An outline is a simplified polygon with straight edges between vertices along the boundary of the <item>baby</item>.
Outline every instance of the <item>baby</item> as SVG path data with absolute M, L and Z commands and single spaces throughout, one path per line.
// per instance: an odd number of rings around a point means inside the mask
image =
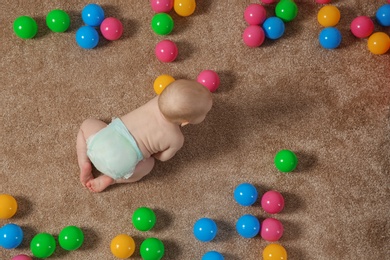
M 175 81 L 168 85 L 160 95 L 152 99 L 144 105 L 120 118 L 114 119 L 109 125 L 97 119 L 88 119 L 83 122 L 77 136 L 77 153 L 81 183 L 93 192 L 100 192 L 112 184 L 119 183 L 136 182 L 149 173 L 154 166 L 155 160 L 165 161 L 171 158 L 183 146 L 184 138 L 180 128 L 188 124 L 198 124 L 202 122 L 212 107 L 212 96 L 208 89 L 196 81 L 182 79 Z M 94 179 L 92 172 L 92 164 L 103 174 Z

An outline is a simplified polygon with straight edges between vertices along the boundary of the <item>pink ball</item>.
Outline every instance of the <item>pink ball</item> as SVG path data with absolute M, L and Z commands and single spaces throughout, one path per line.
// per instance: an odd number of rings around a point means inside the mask
M 360 17 L 356 17 L 351 23 L 350 27 L 352 34 L 359 38 L 365 38 L 369 36 L 373 33 L 374 29 L 374 23 L 369 17 L 365 16 L 358 16 Z
M 219 86 L 220 82 L 219 76 L 218 75 L 215 71 L 211 70 L 204 70 L 200 72 L 196 80 L 210 90 L 210 92 L 215 92 Z
M 279 192 L 275 191 L 267 191 L 262 197 L 261 201 L 261 205 L 266 212 L 271 214 L 275 214 L 280 212 L 283 210 L 284 206 L 284 199 L 282 195 Z
M 250 47 L 259 47 L 264 42 L 265 36 L 264 30 L 258 25 L 249 25 L 244 31 L 243 36 L 243 40 L 246 45 Z
M 260 25 L 265 21 L 266 17 L 266 10 L 263 6 L 259 4 L 254 3 L 252 4 L 251 4 L 245 9 L 244 14 L 244 18 L 246 22 L 250 25 Z
M 316 0 L 317 3 L 322 4 L 327 4 L 331 2 L 331 0 Z
M 262 222 L 261 227 L 261 237 L 266 240 L 272 242 L 278 241 L 282 236 L 284 231 L 283 225 L 282 224 L 279 220 L 272 218 L 267 218 Z
M 110 41 L 117 40 L 122 36 L 123 30 L 123 26 L 121 22 L 116 18 L 110 17 L 104 19 L 100 26 L 101 34 L 102 32 L 103 37 Z
M 178 54 L 178 49 L 175 43 L 169 40 L 162 40 L 156 45 L 155 50 L 155 54 L 160 61 L 163 62 L 171 62 L 175 60 Z
M 278 1 L 276 0 L 262 0 L 263 3 L 268 4 L 272 4 Z
M 18 255 L 12 258 L 11 260 L 32 260 L 32 258 L 26 255 L 22 254 Z
M 150 0 L 150 2 L 151 6 L 154 11 L 154 12 L 159 13 L 165 12 L 166 13 L 170 12 L 172 10 L 174 2 L 174 0 Z

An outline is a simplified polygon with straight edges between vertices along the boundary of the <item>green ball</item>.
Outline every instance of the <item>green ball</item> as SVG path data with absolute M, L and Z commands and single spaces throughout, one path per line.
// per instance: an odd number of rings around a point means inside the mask
M 296 4 L 293 0 L 282 0 L 276 5 L 275 10 L 275 12 L 276 16 L 283 20 L 285 22 L 289 22 L 296 18 L 298 12 L 298 8 Z
M 51 256 L 54 252 L 56 248 L 56 242 L 53 236 L 47 233 L 40 233 L 33 237 L 33 238 L 30 244 L 30 248 L 32 252 L 33 255 L 38 258 L 46 258 Z
M 174 26 L 174 22 L 172 18 L 169 14 L 165 13 L 159 13 L 154 15 L 151 22 L 151 26 L 154 32 L 159 35 L 166 35 L 172 32 Z
M 38 28 L 36 21 L 32 18 L 28 16 L 21 16 L 17 18 L 16 18 L 13 24 L 13 29 L 16 35 L 21 38 L 24 39 L 30 39 L 34 37 L 37 34 Z
M 143 260 L 159 260 L 163 257 L 165 249 L 164 250 L 164 245 L 161 240 L 160 240 L 156 238 L 147 238 L 147 239 L 143 241 L 140 247 L 140 253 Z
M 70 18 L 68 14 L 64 11 L 59 9 L 55 9 L 55 10 L 50 11 L 46 17 L 46 23 L 50 30 L 54 32 L 64 32 L 69 28 L 70 24 Z
M 288 150 L 280 150 L 276 155 L 274 159 L 274 162 L 277 169 L 282 172 L 290 172 L 294 170 L 297 166 L 298 162 L 298 160 L 296 156 L 292 151 Z
M 149 208 L 145 207 L 141 207 L 137 209 L 136 209 L 132 217 L 132 221 L 135 228 L 140 231 L 147 231 L 153 228 L 156 222 L 156 216 L 154 212 L 154 211 Z
M 69 251 L 75 250 L 79 248 L 80 248 L 84 241 L 84 235 L 81 229 L 75 226 L 68 226 L 64 228 L 60 231 L 59 238 L 59 243 L 62 248 Z

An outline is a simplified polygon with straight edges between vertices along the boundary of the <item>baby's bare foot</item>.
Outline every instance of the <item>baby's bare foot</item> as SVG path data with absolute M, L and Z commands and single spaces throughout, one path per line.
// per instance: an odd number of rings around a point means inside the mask
M 94 179 L 93 175 L 92 174 L 92 166 L 90 162 L 85 162 L 81 168 L 80 171 L 80 180 L 83 186 L 87 186 L 86 185 L 89 181 Z
M 115 183 L 115 180 L 110 177 L 105 175 L 102 175 L 94 179 L 90 180 L 86 183 L 86 186 L 90 191 L 95 192 L 100 192 L 107 188 L 109 186 Z

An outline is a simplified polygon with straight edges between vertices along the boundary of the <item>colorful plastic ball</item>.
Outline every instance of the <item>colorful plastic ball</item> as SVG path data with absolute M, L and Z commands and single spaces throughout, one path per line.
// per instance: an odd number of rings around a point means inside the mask
M 117 40 L 122 36 L 123 32 L 123 26 L 120 20 L 116 18 L 112 17 L 109 17 L 104 19 L 100 26 L 100 30 L 104 38 L 111 41 Z
M 82 48 L 87 49 L 91 49 L 95 48 L 98 44 L 99 40 L 99 36 L 98 33 L 95 28 L 94 28 L 90 26 L 83 26 L 78 29 L 75 36 L 77 44 Z
M 169 62 L 172 62 L 177 58 L 178 54 L 178 49 L 176 45 L 173 41 L 167 40 L 163 40 L 158 43 L 157 44 L 155 48 L 155 54 L 159 61 L 167 63 Z
M 10 223 L 5 225 L 1 228 L 0 229 L 0 246 L 6 249 L 13 249 L 19 246 L 22 242 L 24 235 L 22 230 L 21 227 L 15 224 Z
M 253 205 L 256 201 L 258 197 L 258 193 L 256 187 L 253 185 L 249 183 L 241 183 L 235 188 L 234 193 L 234 198 L 237 203 L 242 206 L 249 206 Z
M 12 196 L 8 194 L 0 194 L 0 219 L 8 219 L 14 216 L 16 213 L 18 207 L 16 199 Z
M 244 43 L 249 47 L 253 47 L 252 48 L 261 46 L 263 43 L 265 38 L 265 34 L 264 31 L 261 26 L 257 25 L 249 25 L 244 31 L 242 36 L 243 38 Z
M 376 13 L 376 19 L 378 23 L 382 26 L 390 26 L 390 4 L 385 4 L 380 7 L 379 8 Z
M 273 40 L 280 39 L 278 38 L 282 37 L 285 31 L 285 25 L 283 21 L 283 20 L 278 17 L 268 17 L 264 22 L 262 26 L 263 29 L 265 34 L 265 37 Z
M 262 3 L 267 4 L 272 4 L 277 2 L 277 0 L 261 0 Z
M 49 29 L 54 32 L 64 32 L 69 28 L 70 24 L 70 18 L 68 14 L 64 11 L 59 9 L 56 9 L 49 12 L 46 17 L 46 23 Z
M 172 76 L 165 74 L 161 74 L 163 75 L 158 76 L 155 80 L 153 85 L 155 93 L 158 95 L 160 95 L 165 88 L 171 83 L 175 81 L 175 80 Z
M 331 0 L 316 0 L 316 3 L 321 4 L 327 4 L 331 2 Z
M 203 255 L 201 260 L 224 260 L 224 258 L 222 254 L 216 251 L 210 251 L 208 252 Z
M 151 6 L 154 11 L 154 12 L 159 13 L 163 13 L 161 12 L 167 13 L 171 11 L 173 7 L 173 4 L 174 0 L 150 0 L 150 2 Z
M 248 6 L 247 7 L 244 12 L 244 18 L 246 22 L 250 25 L 260 25 L 265 21 L 266 17 L 266 9 L 262 5 L 254 3 L 253 3 Z
M 272 242 L 278 241 L 282 236 L 284 231 L 283 225 L 282 224 L 279 220 L 272 218 L 268 218 L 264 220 L 263 221 L 261 225 L 261 237 L 266 240 Z
M 318 37 L 321 46 L 326 49 L 334 49 L 338 47 L 341 43 L 342 39 L 342 36 L 340 32 L 337 28 L 333 27 L 327 27 L 323 29 L 322 29 L 319 35 L 319 39 Z
M 214 239 L 217 233 L 217 226 L 215 222 L 212 219 L 208 218 L 202 218 L 198 220 L 197 220 L 193 228 L 193 232 L 195 237 L 200 241 L 204 242 L 208 242 Z
M 20 254 L 20 255 L 15 256 L 10 260 L 32 260 L 32 259 L 31 257 L 24 254 Z
M 284 247 L 278 244 L 270 244 L 266 246 L 263 251 L 263 260 L 287 260 L 287 252 Z
M 197 81 L 210 90 L 210 92 L 215 92 L 218 88 L 220 83 L 220 79 L 218 75 L 215 71 L 211 70 L 204 70 L 200 72 L 197 77 Z
M 81 14 L 82 15 L 82 19 L 86 25 L 92 26 L 95 27 L 100 26 L 103 21 L 105 17 L 103 8 L 100 5 L 91 3 L 93 4 L 89 4 L 84 7 Z
M 154 32 L 159 35 L 167 35 L 171 33 L 174 27 L 174 22 L 172 18 L 169 14 L 165 13 L 159 13 L 154 15 L 151 22 L 151 26 Z
M 51 234 L 45 233 L 40 233 L 33 237 L 30 244 L 30 248 L 34 257 L 41 258 L 46 258 L 51 256 L 54 252 L 56 248 L 56 242 L 54 238 Z
M 365 38 L 369 36 L 373 33 L 374 29 L 374 23 L 370 17 L 366 16 L 360 16 L 358 17 L 357 17 L 351 22 L 350 29 L 353 35 L 359 38 Z
M 15 34 L 19 37 L 23 39 L 30 39 L 34 37 L 37 34 L 38 30 L 38 26 L 35 20 L 32 18 L 28 16 L 21 16 L 17 18 L 16 18 L 13 24 L 13 29 Z
M 284 199 L 282 195 L 282 194 L 277 191 L 271 190 L 272 191 L 268 191 L 264 194 L 263 195 L 261 199 L 261 205 L 262 207 L 267 213 L 274 214 L 278 213 L 282 211 L 284 207 Z
M 289 22 L 295 19 L 298 13 L 298 8 L 296 4 L 293 0 L 282 0 L 276 5 L 275 10 L 275 15 L 281 19 L 285 22 Z
M 255 216 L 248 214 L 240 217 L 236 223 L 236 229 L 237 231 L 242 237 L 247 238 L 252 238 L 256 236 L 259 233 L 260 229 L 260 222 Z
M 163 242 L 161 240 L 151 237 L 153 238 L 148 238 L 144 240 L 141 244 L 140 249 L 140 253 L 143 260 L 159 260 L 163 257 L 165 250 Z
M 132 222 L 135 228 L 140 231 L 148 231 L 153 228 L 156 222 L 156 216 L 153 210 L 147 207 L 138 207 L 133 214 L 132 218 Z
M 368 39 L 367 44 L 368 48 L 371 53 L 380 55 L 383 54 L 387 53 L 390 47 L 390 39 L 388 35 L 386 33 L 382 32 L 375 32 L 377 33 L 373 33 Z
M 291 151 L 286 149 L 284 149 L 279 151 L 278 151 L 276 155 L 275 154 L 274 162 L 275 166 L 279 171 L 284 172 L 292 172 L 297 167 L 298 161 L 297 157 L 294 152 Z
M 81 247 L 84 241 L 84 234 L 82 230 L 78 227 L 74 226 L 67 226 L 60 231 L 58 239 L 59 240 L 59 244 L 62 248 L 66 250 L 71 251 L 75 250 Z
M 317 15 L 317 19 L 320 24 L 325 27 L 331 27 L 337 25 L 341 17 L 339 9 L 335 6 L 331 5 L 326 5 L 320 9 Z
M 193 14 L 196 8 L 196 4 L 195 0 L 174 0 L 174 9 L 177 14 L 184 17 L 189 16 Z
M 128 258 L 133 255 L 136 245 L 135 247 L 135 242 L 133 238 L 125 234 L 120 234 L 118 235 L 112 239 L 110 246 L 111 252 L 114 256 L 121 259 L 124 259 Z

